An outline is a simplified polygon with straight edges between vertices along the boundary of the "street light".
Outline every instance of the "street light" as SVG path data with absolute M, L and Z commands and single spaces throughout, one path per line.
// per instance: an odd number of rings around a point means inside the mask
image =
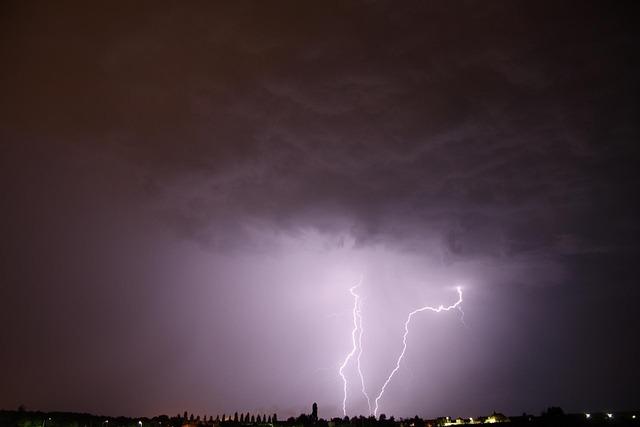
M 609 419 L 612 419 L 613 418 L 613 414 L 612 413 L 608 413 L 606 414 Z

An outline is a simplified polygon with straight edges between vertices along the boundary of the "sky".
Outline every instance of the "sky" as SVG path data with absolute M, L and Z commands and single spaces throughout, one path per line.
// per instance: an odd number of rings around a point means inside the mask
M 277 413 L 280 418 L 307 412 L 315 400 L 321 417 L 342 416 L 343 384 L 337 370 L 352 348 L 352 286 L 361 282 L 362 349 L 361 366 L 367 393 L 375 396 L 398 359 L 407 314 L 418 307 L 454 304 L 461 286 L 464 312 L 420 313 L 411 322 L 405 358 L 380 401 L 380 412 L 398 417 L 475 416 L 498 410 L 510 414 L 535 413 L 554 405 L 569 411 L 615 411 L 640 407 L 638 284 L 640 113 L 637 5 L 632 2 L 441 1 L 276 1 L 270 2 L 56 2 L 4 1 L 0 6 L 0 237 L 0 408 L 78 411 L 114 415 Z M 353 359 L 346 367 L 348 415 L 369 413 Z

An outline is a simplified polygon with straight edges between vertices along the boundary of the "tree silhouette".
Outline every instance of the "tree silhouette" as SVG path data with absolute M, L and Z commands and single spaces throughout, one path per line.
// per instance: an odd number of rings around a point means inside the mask
M 255 416 L 253 415 L 251 415 L 251 423 L 255 423 Z
M 275 424 L 277 423 L 277 415 L 275 412 L 272 417 L 272 423 Z
M 234 415 L 234 420 L 233 418 L 234 423 L 238 423 L 238 412 L 235 412 Z
M 560 417 L 564 416 L 564 412 L 562 408 L 560 407 L 554 407 L 556 406 L 547 408 L 546 412 L 543 412 L 542 416 L 553 417 Z

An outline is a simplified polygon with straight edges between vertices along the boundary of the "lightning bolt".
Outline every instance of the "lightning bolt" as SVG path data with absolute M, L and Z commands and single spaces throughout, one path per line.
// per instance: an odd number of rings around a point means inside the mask
M 365 385 L 364 378 L 361 368 L 361 356 L 363 351 L 362 342 L 363 332 L 362 321 L 362 317 L 360 307 L 358 307 L 357 313 L 358 317 L 358 321 L 359 333 L 358 343 L 359 351 L 357 357 L 357 370 L 360 378 L 361 384 L 361 390 L 367 401 L 369 411 L 369 415 L 371 415 L 372 411 L 371 401 L 365 389 Z
M 460 313 L 460 321 L 465 328 L 469 328 L 465 321 L 465 314 L 461 306 L 458 306 L 457 309 Z
M 379 406 L 379 402 L 383 395 L 387 386 L 400 367 L 400 364 L 405 354 L 407 346 L 407 338 L 409 331 L 409 325 L 414 315 L 424 311 L 431 311 L 437 313 L 444 311 L 449 311 L 455 309 L 459 309 L 459 307 L 462 302 L 462 291 L 460 287 L 457 287 L 458 299 L 454 304 L 446 307 L 442 305 L 435 307 L 428 306 L 422 307 L 410 312 L 404 325 L 403 344 L 402 350 L 397 360 L 395 368 L 391 372 L 384 383 L 379 394 L 378 395 L 375 400 L 375 406 L 373 412 L 374 416 L 377 416 Z M 354 307 L 354 322 L 355 324 L 356 310 Z M 355 335 L 355 328 L 354 330 L 354 337 Z M 345 389 L 346 391 L 346 384 Z
M 362 284 L 362 278 L 358 284 L 350 288 L 349 291 L 354 298 L 354 303 L 352 312 L 353 320 L 353 329 L 351 334 L 352 340 L 352 348 L 345 358 L 339 369 L 339 374 L 343 381 L 343 402 L 342 404 L 344 417 L 346 414 L 347 386 L 347 380 L 344 374 L 344 369 L 354 355 L 358 347 L 356 339 L 356 334 L 361 323 L 361 319 L 359 309 L 360 296 L 354 291 Z M 360 319 L 360 322 L 357 320 Z

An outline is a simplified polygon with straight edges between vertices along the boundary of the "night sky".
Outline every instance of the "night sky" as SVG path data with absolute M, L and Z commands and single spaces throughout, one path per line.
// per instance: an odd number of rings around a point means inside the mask
M 351 347 L 353 287 L 362 277 L 363 369 L 367 391 L 375 395 L 394 364 L 402 345 L 403 322 L 410 311 L 424 305 L 452 304 L 462 286 L 464 312 L 423 313 L 412 320 L 406 357 L 380 403 L 380 412 L 399 417 L 534 412 L 555 404 L 570 412 L 640 408 L 639 240 L 640 130 L 640 32 L 638 2 L 410 1 L 130 2 L 2 1 L 0 11 L 0 408 L 80 411 L 116 415 L 257 412 L 298 415 L 317 401 L 323 418 L 342 415 L 342 383 L 337 369 Z M 354 364 L 347 366 L 349 415 L 368 412 Z

